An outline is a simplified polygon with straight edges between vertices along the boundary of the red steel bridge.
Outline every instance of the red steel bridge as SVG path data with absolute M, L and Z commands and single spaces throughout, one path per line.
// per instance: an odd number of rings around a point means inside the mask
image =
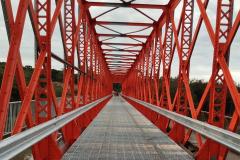
M 159 159 L 184 159 L 217 160 L 226 159 L 229 153 L 240 154 L 240 135 L 236 132 L 239 128 L 240 104 L 240 98 L 239 89 L 230 68 L 230 53 L 239 52 L 239 48 L 232 50 L 233 41 L 239 44 L 240 5 L 239 0 L 75 0 L 21 0 L 17 1 L 1 0 L 2 7 L 0 20 L 4 22 L 1 28 L 6 29 L 8 41 L 5 65 L 0 90 L 0 159 L 11 159 L 30 147 L 34 159 L 41 160 L 76 159 L 83 159 L 99 152 L 98 159 Z M 197 50 L 208 53 L 207 46 L 212 48 L 205 59 L 211 59 L 211 72 L 205 88 L 199 101 L 195 102 L 190 85 L 191 67 L 201 65 L 202 61 L 191 63 L 191 58 L 195 53 L 196 47 L 200 42 L 199 35 L 204 32 L 209 43 L 202 44 Z M 28 57 L 22 54 L 21 46 L 25 30 L 27 26 L 34 35 L 36 49 L 31 52 L 35 57 L 34 69 L 29 82 L 26 81 L 23 62 Z M 15 82 L 21 99 L 21 104 L 10 135 L 6 137 L 4 133 L 9 113 L 9 105 L 13 87 Z M 52 76 L 53 61 L 63 64 L 62 91 L 58 102 Z M 227 94 L 231 97 L 233 104 L 233 112 L 226 124 Z M 172 70 L 177 70 L 176 92 L 171 97 L 171 74 Z M 52 36 L 57 33 L 59 37 L 57 42 L 63 49 L 62 53 L 54 52 Z M 122 87 L 122 92 L 120 96 L 112 96 L 112 83 L 119 83 Z M 208 109 L 206 121 L 199 118 L 206 104 Z M 174 55 L 178 61 L 179 65 L 173 65 Z M 79 153 L 80 147 L 85 143 L 85 150 Z M 108 148 L 101 153 L 102 149 L 107 142 Z M 75 157 L 69 158 L 74 152 L 78 152 Z M 29 106 L 34 99 L 34 107 Z M 115 149 L 116 155 L 110 156 Z M 141 149 L 141 144 L 145 147 L 145 151 Z M 146 148 L 153 145 L 153 150 Z M 93 149 L 101 144 L 98 150 Z M 135 157 L 141 153 L 141 158 Z M 194 147 L 193 151 L 189 145 Z

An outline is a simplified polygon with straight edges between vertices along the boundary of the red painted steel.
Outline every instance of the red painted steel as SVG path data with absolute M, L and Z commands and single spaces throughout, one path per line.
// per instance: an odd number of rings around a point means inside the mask
M 59 115 L 61 115 L 85 104 L 111 93 L 111 80 L 110 73 L 106 68 L 106 63 L 99 47 L 101 47 L 96 40 L 96 33 L 90 25 L 90 18 L 87 14 L 81 1 L 63 0 L 56 1 L 56 9 L 52 8 L 52 1 L 46 0 L 37 0 L 35 5 L 30 1 L 19 1 L 19 6 L 17 11 L 16 20 L 14 21 L 11 1 L 6 1 L 2 6 L 7 10 L 4 14 L 9 32 L 9 39 L 10 41 L 8 57 L 4 72 L 3 81 L 0 94 L 1 98 L 1 111 L 0 136 L 3 138 L 5 124 L 8 111 L 8 105 L 10 98 L 15 74 L 19 91 L 22 101 L 22 105 L 14 126 L 12 133 L 13 135 L 21 131 L 25 122 L 29 128 L 49 120 Z M 104 105 L 108 101 L 105 101 L 99 105 L 74 121 L 68 124 L 58 131 L 52 134 L 32 147 L 34 159 L 60 159 L 63 154 L 69 146 L 73 143 Z M 21 58 L 22 58 L 19 52 L 21 40 L 27 12 L 31 15 L 32 26 L 36 40 L 37 48 L 35 68 L 30 81 L 27 85 L 26 83 Z M 55 91 L 53 84 L 51 70 L 51 59 L 57 56 L 51 53 L 51 39 L 57 22 L 60 24 L 63 46 L 65 53 L 65 61 L 58 57 L 59 62 L 65 63 L 61 100 L 57 102 Z M 63 134 L 63 146 L 60 146 L 57 140 L 59 134 Z M 78 52 L 78 56 L 79 70 L 74 65 L 74 57 Z M 35 109 L 31 112 L 30 103 L 34 96 L 35 102 Z M 75 12 L 76 5 L 80 8 L 78 18 L 76 21 Z M 64 17 L 62 18 L 61 10 L 63 7 Z M 37 6 L 35 11 L 33 6 Z M 87 46 L 86 43 L 92 43 Z M 75 50 L 77 47 L 77 53 Z
M 56 8 L 51 0 L 36 0 L 35 4 L 29 0 L 20 0 L 15 18 L 10 0 L 2 1 L 5 23 L 8 33 L 9 45 L 7 59 L 0 91 L 0 138 L 3 138 L 8 112 L 8 106 L 15 77 L 19 93 L 22 101 L 22 105 L 13 128 L 12 135 L 21 132 L 25 123 L 29 129 L 30 128 L 89 103 L 111 93 L 112 89 L 112 83 L 122 83 L 123 93 L 158 106 L 198 120 L 206 99 L 209 99 L 209 115 L 207 123 L 235 132 L 239 124 L 240 108 L 240 95 L 228 66 L 231 46 L 240 25 L 240 10 L 233 20 L 234 4 L 234 0 L 220 0 L 212 2 L 217 7 L 214 17 L 207 12 L 208 0 L 171 0 L 166 4 L 139 4 L 137 0 L 126 2 L 122 0 L 118 3 L 102 2 L 92 2 L 85 0 L 56 0 Z M 166 118 L 144 108 L 133 102 L 130 102 L 144 114 L 158 127 L 176 142 L 185 145 L 189 143 L 191 135 L 196 141 L 198 150 L 195 155 L 195 159 L 225 159 L 228 152 L 227 148 L 209 139 L 203 140 L 202 136 Z M 104 105 L 108 101 L 104 101 L 102 104 L 66 125 L 60 130 L 54 133 L 32 147 L 33 154 L 35 159 L 59 159 L 66 150 L 79 136 Z M 189 83 L 191 57 L 199 36 L 203 22 L 206 27 L 207 33 L 214 49 L 211 77 L 198 104 L 194 104 Z M 23 58 L 20 53 L 20 46 L 27 14 L 30 15 L 32 28 L 36 41 L 36 51 L 35 68 L 29 83 L 26 83 L 22 62 Z M 151 22 L 132 22 L 99 20 L 102 16 L 120 8 L 130 8 L 149 20 Z M 60 103 L 57 100 L 51 73 L 53 58 L 64 64 L 64 72 L 62 86 L 62 93 Z M 57 22 L 59 24 L 62 43 L 64 51 L 64 60 L 51 51 L 52 36 L 56 29 Z M 172 66 L 174 54 L 178 57 L 179 65 L 177 89 L 175 96 L 171 98 L 170 87 L 170 81 Z M 224 125 L 226 105 L 226 97 L 229 92 L 235 106 L 235 110 L 229 125 Z M 157 21 L 140 9 L 157 9 L 163 11 Z M 93 17 L 88 9 L 92 7 L 110 7 L 107 11 Z M 113 26 L 143 27 L 131 32 L 124 33 L 110 27 Z M 59 146 L 57 140 L 60 133 L 63 138 L 63 146 Z M 96 32 L 97 25 L 111 32 Z M 34 111 L 29 105 L 32 99 L 36 99 Z M 150 35 L 139 33 L 148 29 L 152 29 Z M 198 18 L 194 19 L 197 7 L 200 13 Z M 117 41 L 119 37 L 134 41 Z M 181 13 L 177 12 L 177 8 L 182 2 Z M 176 15 L 180 17 L 180 22 L 176 22 Z M 216 19 L 214 29 L 212 23 L 212 19 Z
M 123 93 L 130 96 L 155 104 L 159 106 L 195 119 L 198 119 L 206 98 L 210 99 L 209 110 L 209 116 L 208 123 L 222 128 L 226 127 L 224 123 L 225 118 L 226 98 L 228 90 L 235 105 L 235 111 L 228 127 L 229 130 L 234 132 L 239 122 L 239 105 L 238 98 L 239 94 L 232 78 L 228 65 L 231 44 L 235 36 L 239 26 L 239 10 L 233 25 L 232 22 L 234 0 L 221 0 L 213 2 L 217 6 L 216 15 L 216 28 L 214 30 L 210 21 L 210 16 L 206 11 L 208 0 L 204 1 L 196 0 L 183 0 L 182 14 L 178 26 L 174 17 L 176 7 L 179 5 L 179 1 L 172 0 L 155 27 L 152 33 L 148 38 L 145 48 L 143 48 L 130 71 L 128 72 L 127 77 L 123 82 Z M 202 27 L 202 22 L 204 22 L 214 49 L 213 60 L 212 74 L 207 86 L 198 105 L 194 104 L 189 84 L 189 80 L 190 59 L 200 31 Z M 163 117 L 143 108 L 133 102 L 130 102 L 135 106 L 162 130 L 168 134 L 173 140 L 179 143 L 186 144 L 189 140 L 192 131 Z M 196 159 L 225 159 L 227 154 L 227 148 L 209 139 L 202 141 L 202 136 L 196 132 L 193 137 L 195 137 L 198 145 L 198 151 L 195 155 Z M 178 86 L 173 100 L 170 94 L 170 72 L 171 74 L 173 55 L 178 54 L 179 65 Z M 193 29 L 193 23 L 196 19 L 193 19 L 194 9 L 195 2 L 200 11 L 200 15 L 195 29 Z M 149 42 L 155 47 L 155 52 L 145 49 L 150 47 Z M 160 55 L 156 57 L 157 53 L 156 47 L 159 42 Z M 159 69 L 161 62 L 163 67 L 161 70 L 163 75 L 159 76 Z M 149 72 L 149 65 L 152 65 L 152 71 Z M 152 59 L 153 64 L 150 62 L 145 62 Z M 148 75 L 151 73 L 152 77 Z

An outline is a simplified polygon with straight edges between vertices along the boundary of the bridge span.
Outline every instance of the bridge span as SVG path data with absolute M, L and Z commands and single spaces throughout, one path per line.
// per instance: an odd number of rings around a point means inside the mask
M 180 159 L 185 160 L 189 160 L 194 159 L 193 157 L 173 141 L 169 138 L 155 126 L 145 117 L 125 100 L 121 97 L 117 96 L 112 98 L 106 105 L 85 131 L 82 134 L 73 144 L 67 152 L 63 155 L 63 160 L 110 160 L 118 159 L 125 160 L 178 160 Z
M 33 160 L 88 159 L 147 159 L 166 159 L 227 160 L 240 159 L 240 70 L 239 66 L 240 54 L 240 0 L 0 0 L 0 160 L 21 160 L 20 156 L 27 152 Z

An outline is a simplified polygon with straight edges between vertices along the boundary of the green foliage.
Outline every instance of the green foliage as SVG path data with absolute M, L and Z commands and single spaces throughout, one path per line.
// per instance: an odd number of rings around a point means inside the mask
M 206 87 L 207 83 L 202 80 L 198 80 L 194 79 L 196 80 L 191 80 L 190 83 L 191 92 L 195 106 L 197 106 L 199 102 Z M 63 75 L 63 71 L 52 69 L 52 79 L 54 86 L 55 92 L 57 97 L 61 96 L 62 91 Z M 176 93 L 176 91 L 178 83 L 178 79 L 176 77 L 170 79 L 170 92 L 172 100 L 173 100 Z M 226 99 L 226 113 L 228 114 L 232 114 L 234 110 L 234 105 L 230 95 L 228 92 Z M 28 84 L 31 78 L 34 68 L 31 66 L 26 66 L 22 69 L 24 69 L 25 78 L 27 83 Z M 20 100 L 20 99 L 16 82 L 14 79 L 14 84 L 12 90 L 11 101 L 16 101 Z M 0 82 L 2 82 L 3 74 L 4 74 L 5 62 L 0 62 Z M 113 86 L 114 91 L 119 92 L 121 92 L 121 84 L 117 83 L 114 83 Z M 208 111 L 209 99 L 210 98 L 207 98 L 202 109 Z M 162 78 L 160 78 L 159 83 L 159 92 L 161 92 L 162 80 Z M 77 75 L 75 75 L 75 81 L 77 81 Z
M 0 62 L 0 79 L 2 83 L 3 72 L 4 73 L 5 62 Z
M 173 101 L 176 92 L 178 83 L 178 79 L 176 78 L 170 78 L 170 92 L 171 98 Z
M 113 90 L 119 93 L 120 91 L 121 93 L 122 87 L 121 89 L 121 84 L 119 83 L 113 83 Z
M 63 71 L 59 71 L 59 70 L 52 69 L 52 78 L 53 82 L 57 82 L 62 83 L 63 79 Z M 20 99 L 20 98 L 16 81 L 15 79 L 14 82 L 12 89 L 11 97 L 10 101 L 19 101 Z M 28 66 L 28 65 L 24 67 L 23 68 L 25 76 L 26 82 L 28 84 L 30 80 L 33 73 L 34 69 L 32 66 Z M 3 74 L 4 74 L 4 70 L 6 63 L 4 62 L 0 62 L 0 82 L 2 82 Z M 61 96 L 62 89 L 60 85 L 56 85 L 56 86 L 54 86 L 56 93 L 57 96 Z M 55 83 L 53 84 L 55 85 Z
M 202 80 L 198 80 L 194 79 L 195 80 L 191 80 L 189 84 L 191 91 L 191 95 L 192 95 L 195 106 L 197 106 L 201 99 L 205 89 L 208 83 Z M 226 115 L 232 115 L 234 111 L 234 104 L 231 97 L 230 93 L 228 92 L 226 99 Z M 170 79 L 170 83 L 171 87 L 170 88 L 170 92 L 172 100 L 173 100 L 176 93 L 177 88 L 178 84 L 178 80 L 177 77 Z M 209 97 L 208 95 L 204 103 L 203 108 L 204 111 L 209 111 Z M 162 78 L 160 78 L 160 86 L 161 86 L 162 80 Z M 240 88 L 238 85 L 238 89 Z M 161 91 L 161 87 L 160 88 Z
M 55 93 L 56 93 L 56 97 L 61 97 L 62 93 L 62 87 L 58 85 L 54 85 Z
M 59 71 L 59 70 L 52 69 L 52 81 L 57 82 L 62 82 L 63 80 L 63 71 Z
M 22 69 L 24 69 L 25 78 L 27 83 L 28 84 L 31 78 L 31 76 L 33 72 L 34 68 L 31 67 L 33 66 L 26 66 Z

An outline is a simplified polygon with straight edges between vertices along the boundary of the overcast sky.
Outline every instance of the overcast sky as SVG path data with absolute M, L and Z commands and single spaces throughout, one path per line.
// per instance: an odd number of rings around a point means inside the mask
M 200 32 L 198 40 L 195 47 L 191 61 L 191 65 L 190 76 L 191 79 L 201 79 L 208 80 L 210 76 L 211 72 L 212 65 L 213 49 L 207 32 L 204 23 Z M 34 38 L 31 26 L 28 15 L 27 16 L 20 50 L 21 52 L 22 60 L 24 65 L 34 65 Z M 97 20 L 116 21 L 139 22 L 151 22 L 151 20 L 143 16 L 136 11 L 132 9 L 128 8 L 121 8 L 123 9 L 118 9 L 97 19 Z M 230 70 L 235 81 L 240 83 L 240 52 L 239 54 L 240 46 L 240 29 L 238 29 L 237 35 L 234 40 L 231 48 L 230 63 Z M 0 14 L 0 61 L 6 61 L 7 54 L 9 46 L 8 44 L 6 31 L 3 17 L 2 8 Z M 57 54 L 63 58 L 63 49 L 60 36 L 60 32 L 58 24 L 57 25 L 52 38 L 52 51 Z M 217 0 L 209 0 L 210 2 L 207 11 L 208 14 L 212 23 L 213 28 L 215 29 L 216 13 L 216 4 Z M 141 29 L 141 27 L 127 27 L 107 26 L 113 29 L 119 31 L 122 33 L 126 33 L 134 31 Z M 141 11 L 145 13 L 151 17 L 155 20 L 158 19 L 162 12 L 161 10 L 153 10 L 141 9 Z M 93 17 L 97 16 L 111 7 L 91 7 L 90 11 Z M 171 76 L 177 76 L 178 72 L 178 58 L 176 52 L 175 54 L 172 66 L 172 71 Z M 144 3 L 144 2 L 156 4 L 164 4 L 168 2 L 168 0 L 151 0 L 151 2 L 148 0 L 136 0 L 135 4 L 136 3 Z M 236 15 L 240 8 L 240 0 L 234 0 L 234 16 L 233 20 L 235 20 Z M 199 10 L 196 2 L 195 4 L 194 20 L 194 31 L 199 15 Z M 177 25 L 181 11 L 182 5 L 180 4 L 175 13 L 175 20 Z M 136 43 L 134 40 L 128 39 L 123 39 L 119 38 L 108 41 L 109 42 L 117 42 L 121 40 L 125 42 Z M 52 66 L 56 69 L 60 69 L 64 67 L 60 62 L 53 61 Z M 12 0 L 14 15 L 15 16 L 17 10 L 18 2 L 17 0 Z M 97 32 L 112 33 L 101 27 L 97 26 L 96 28 Z M 151 28 L 137 34 L 149 34 L 153 28 Z M 92 1 L 99 1 L 103 2 L 107 0 L 91 0 Z M 116 2 L 120 2 L 117 0 L 108 0 L 109 2 L 113 1 Z M 138 47 L 132 49 L 142 49 Z M 54 10 L 55 5 L 51 6 Z M 140 39 L 138 40 L 144 41 L 144 39 Z

